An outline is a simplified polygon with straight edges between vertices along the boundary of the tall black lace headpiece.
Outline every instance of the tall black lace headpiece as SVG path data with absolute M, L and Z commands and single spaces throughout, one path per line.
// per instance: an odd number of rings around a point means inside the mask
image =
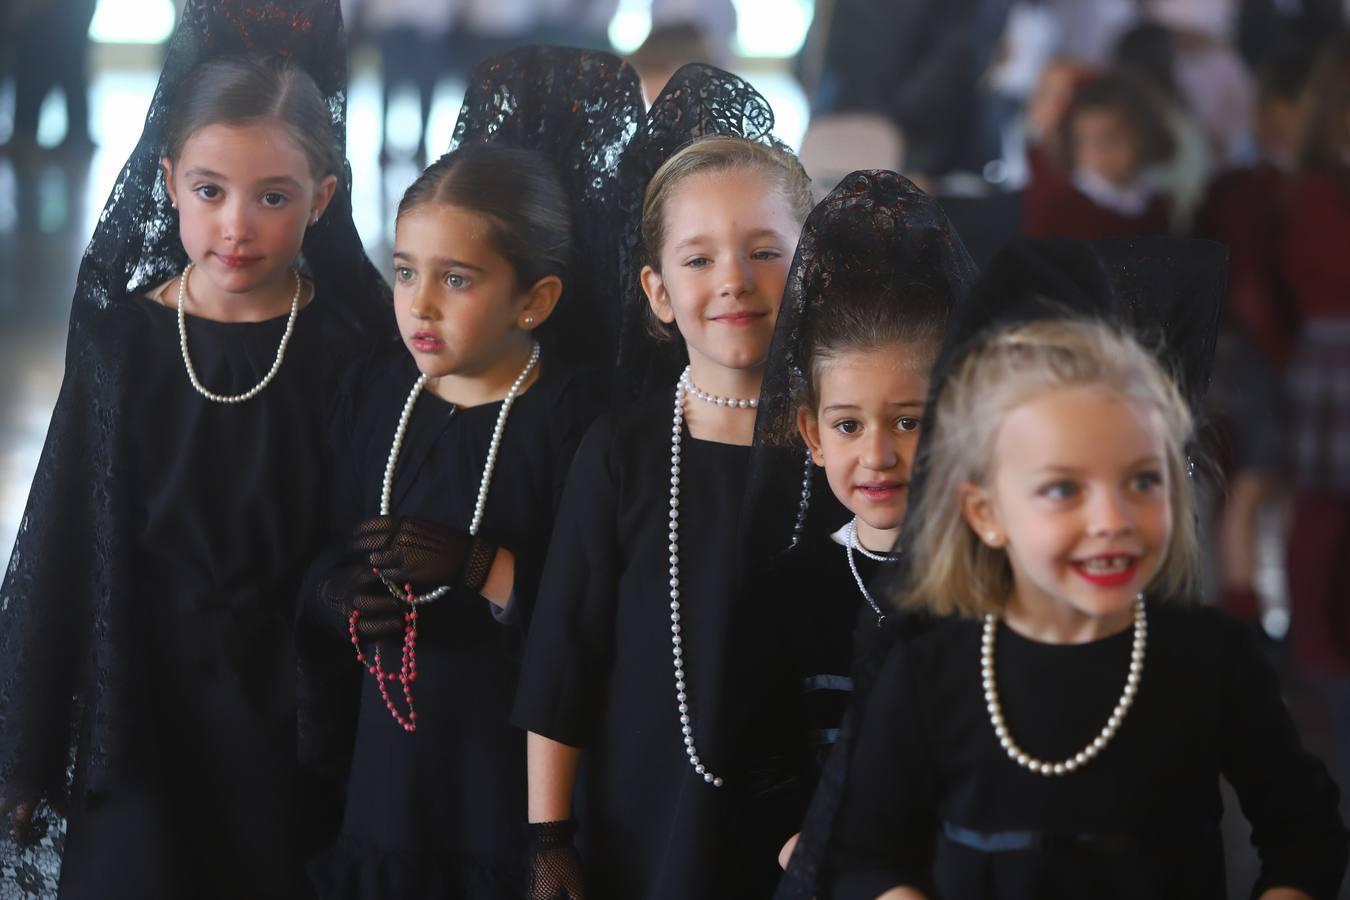
M 674 153 L 696 138 L 712 135 L 735 136 L 767 144 L 779 144 L 772 134 L 774 118 L 771 106 L 747 81 L 714 66 L 700 63 L 685 65 L 673 75 L 652 106 L 622 157 L 621 170 L 624 225 L 620 261 L 623 285 L 619 307 L 618 396 L 630 398 L 653 386 L 673 386 L 685 361 L 685 351 L 680 341 L 659 341 L 648 328 L 648 303 L 640 283 L 640 273 L 652 250 L 643 246 L 641 227 L 643 199 L 652 176 Z
M 968 290 L 976 275 L 975 264 L 938 203 L 904 177 L 885 170 L 851 172 L 812 212 L 806 220 L 788 278 L 763 381 L 755 438 L 757 454 L 773 453 L 775 449 L 804 451 L 796 426 L 796 406 L 813 329 L 830 313 L 832 301 L 904 303 L 916 284 L 949 308 Z M 791 543 L 795 543 L 803 531 L 811 495 L 819 492 L 811 486 L 814 467 L 807 460 Z
M 922 517 L 926 494 L 928 444 L 939 426 L 936 401 L 950 373 L 997 332 L 1015 324 L 1048 319 L 1093 318 L 1117 325 L 1153 350 L 1186 397 L 1196 421 L 1203 421 L 1204 399 L 1211 371 L 1226 278 L 1227 252 L 1222 245 L 1206 241 L 1163 238 L 1137 238 L 1094 242 L 1017 240 L 998 253 L 954 311 L 934 372 L 926 425 L 910 484 L 910 515 Z M 850 717 L 818 785 L 798 845 L 774 900 L 807 900 L 817 895 L 835 819 L 850 773 L 854 721 L 893 642 L 917 624 L 908 616 L 890 616 L 869 645 L 861 648 L 854 667 L 855 690 Z M 900 585 L 908 578 L 908 567 L 923 562 L 906 552 L 890 567 L 889 584 Z M 910 533 L 902 531 L 900 547 L 905 550 Z
M 125 585 L 132 538 L 123 526 L 136 500 L 128 496 L 120 412 L 125 385 L 123 361 L 92 337 L 117 332 L 112 320 L 130 308 L 125 300 L 180 273 L 187 261 L 161 172 L 169 113 L 183 78 L 200 63 L 226 55 L 261 54 L 291 58 L 313 78 L 326 99 L 335 136 L 345 149 L 347 65 L 341 12 L 337 0 L 190 0 L 168 45 L 165 64 L 140 139 L 116 181 L 79 268 L 66 353 L 66 373 L 8 571 L 0 588 L 0 795 L 58 799 L 67 793 L 67 769 L 77 740 L 81 750 L 77 779 L 89 788 L 98 786 L 115 770 L 135 765 L 118 730 L 128 708 L 142 702 L 112 645 L 131 646 L 140 636 L 127 633 Z M 304 236 L 301 263 L 325 309 L 325 339 L 351 344 L 379 335 L 394 336 L 388 288 L 366 256 L 351 218 L 350 177 L 344 174 L 324 215 Z M 71 565 L 75 556 L 89 559 L 89 565 Z
M 519 48 L 481 63 L 471 76 L 452 139 L 452 149 L 470 142 L 498 142 L 512 147 L 534 150 L 551 161 L 566 189 L 573 209 L 573 266 L 562 303 L 541 329 L 541 337 L 578 362 L 612 361 L 617 336 L 613 306 L 622 289 L 619 261 L 623 227 L 619 164 L 644 115 L 639 78 L 631 67 L 610 53 L 546 46 Z

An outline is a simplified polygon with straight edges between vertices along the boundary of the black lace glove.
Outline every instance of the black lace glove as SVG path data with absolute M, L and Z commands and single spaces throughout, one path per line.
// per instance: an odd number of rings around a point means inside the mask
M 358 612 L 357 635 L 363 641 L 400 637 L 404 629 L 405 604 L 394 598 L 367 561 L 342 563 L 319 579 L 312 607 L 315 612 L 313 618 L 328 632 L 345 640 L 350 638 L 350 619 L 353 611 Z
M 399 588 L 411 583 L 416 592 L 425 592 L 442 585 L 481 590 L 497 552 L 497 547 L 487 542 L 424 520 L 381 516 L 365 520 L 358 524 L 351 539 L 350 548 L 369 559 L 370 565 L 380 569 L 380 574 Z
M 546 823 L 532 823 L 528 824 L 529 849 L 526 900 L 586 900 L 581 863 L 573 844 L 573 839 L 577 829 L 575 821 L 566 820 Z

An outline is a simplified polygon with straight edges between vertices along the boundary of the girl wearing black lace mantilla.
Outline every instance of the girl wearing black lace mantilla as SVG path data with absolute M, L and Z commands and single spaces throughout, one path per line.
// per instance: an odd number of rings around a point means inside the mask
M 296 897 L 305 895 L 299 864 L 308 834 L 302 823 L 304 789 L 295 765 L 293 610 L 299 578 L 321 535 L 320 501 L 326 468 L 322 437 L 339 365 L 388 326 L 388 289 L 367 261 L 352 223 L 344 154 L 346 70 L 340 13 L 335 2 L 189 3 L 172 41 L 140 142 L 119 177 L 80 269 L 72 311 L 65 377 L 0 599 L 0 790 L 19 837 L 27 837 L 39 804 L 63 805 L 70 816 L 59 893 L 64 898 Z
M 334 547 L 315 567 L 313 586 L 301 600 L 303 758 L 346 789 L 341 836 L 308 868 L 320 898 L 360 900 L 518 900 L 522 893 L 526 803 L 525 734 L 508 722 L 520 656 L 566 471 L 583 432 L 607 401 L 607 332 L 600 317 L 618 289 L 615 161 L 642 112 L 636 73 L 609 54 L 535 46 L 484 62 L 472 77 L 451 151 L 422 173 L 400 202 L 394 246 L 394 304 L 403 340 L 357 362 L 345 375 L 331 437 L 337 465 L 332 483 Z

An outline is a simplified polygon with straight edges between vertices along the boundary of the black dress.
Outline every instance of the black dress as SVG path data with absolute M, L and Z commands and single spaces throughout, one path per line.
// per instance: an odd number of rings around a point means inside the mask
M 563 499 L 528 645 L 513 719 L 521 727 L 585 751 L 575 800 L 588 891 L 593 897 L 639 900 L 769 896 L 777 879 L 776 850 L 795 828 L 795 821 L 765 822 L 756 804 L 756 789 L 738 725 L 756 698 L 739 675 L 755 670 L 767 650 L 742 632 L 739 532 L 751 448 L 683 437 L 679 550 L 685 666 L 692 720 L 700 757 L 726 781 L 722 788 L 710 786 L 688 765 L 677 707 L 672 662 L 668 545 L 671 423 L 671 394 L 658 394 L 616 418 L 600 419 L 581 444 Z
M 80 478 L 94 461 L 97 480 L 80 489 L 108 492 L 116 518 L 98 527 L 116 532 L 112 544 L 68 547 L 70 569 L 111 571 L 112 614 L 91 642 L 102 704 L 82 725 L 82 743 L 95 734 L 116 735 L 117 747 L 85 743 L 80 754 L 117 753 L 116 777 L 90 782 L 79 760 L 60 888 L 61 898 L 304 897 L 301 861 L 305 836 L 299 830 L 302 790 L 295 763 L 295 689 L 292 629 L 297 583 L 322 534 L 325 421 L 329 404 L 332 360 L 350 357 L 351 347 L 332 342 L 322 296 L 301 310 L 276 379 L 251 400 L 231 406 L 207 401 L 192 388 L 181 359 L 175 311 L 141 295 L 99 319 L 88 352 L 117 360 L 117 370 L 83 362 L 68 366 L 62 400 L 88 394 L 79 382 L 96 372 L 118 371 L 115 444 L 107 460 L 63 460 L 53 444 L 53 478 Z M 255 386 L 271 367 L 286 323 L 285 316 L 256 323 L 223 323 L 191 317 L 186 322 L 191 356 L 202 384 L 218 393 L 238 393 Z M 29 534 L 20 536 L 14 555 L 24 555 Z M 45 604 L 65 603 L 59 595 L 41 598 Z M 103 549 L 111 560 L 85 559 Z
M 565 475 L 578 441 L 605 401 L 594 377 L 551 360 L 545 353 L 537 381 L 517 397 L 507 420 L 480 530 L 482 537 L 511 550 L 515 559 L 514 591 L 505 613 L 474 592 L 455 592 L 422 608 L 417 646 L 416 733 L 405 733 L 386 708 L 373 678 L 363 671 L 349 642 L 330 637 L 324 651 L 341 659 L 329 690 L 357 721 L 346 781 L 346 806 L 340 838 L 309 867 L 321 898 L 514 900 L 520 896 L 525 853 L 526 785 L 525 734 L 508 723 L 522 644 Z M 409 420 L 391 494 L 391 512 L 468 530 L 500 402 L 461 409 L 423 390 Z M 418 373 L 409 354 L 400 346 L 359 362 L 346 377 L 333 429 L 337 470 L 333 493 L 348 510 L 336 523 L 344 536 L 359 519 L 379 515 L 381 482 L 400 413 Z M 385 641 L 384 667 L 398 669 L 399 641 Z M 406 716 L 401 690 L 394 685 L 390 695 Z
M 767 589 L 763 601 L 765 617 L 771 616 L 783 633 L 781 667 L 784 688 L 795 694 L 798 706 L 797 738 L 807 755 L 807 795 L 819 769 L 838 738 L 853 692 L 852 668 L 856 638 L 861 630 L 876 628 L 877 617 L 864 598 L 849 567 L 846 546 L 835 536 L 818 535 L 804 538 L 799 546 L 777 558 L 763 582 Z M 859 574 L 875 598 L 882 596 L 870 585 L 882 564 L 855 550 L 853 556 Z
M 1218 776 L 1223 775 L 1237 791 L 1263 866 L 1255 896 L 1268 886 L 1294 886 L 1316 897 L 1335 898 L 1346 862 L 1346 836 L 1337 811 L 1337 791 L 1322 765 L 1303 750 L 1269 665 L 1244 627 L 1214 610 L 1150 602 L 1145 664 L 1138 694 L 1119 731 L 1100 756 L 1076 773 L 1054 778 L 1031 773 L 1012 762 L 997 742 L 984 705 L 980 675 L 980 622 L 944 620 L 895 645 L 863 714 L 831 865 L 835 900 L 876 897 L 891 887 L 905 884 L 944 898 L 1226 898 Z M 1104 724 L 1123 687 L 1133 639 L 1131 630 L 1079 646 L 1031 642 L 1000 623 L 996 637 L 997 684 L 1008 728 L 1025 752 L 1043 759 L 1064 759 L 1086 746 Z

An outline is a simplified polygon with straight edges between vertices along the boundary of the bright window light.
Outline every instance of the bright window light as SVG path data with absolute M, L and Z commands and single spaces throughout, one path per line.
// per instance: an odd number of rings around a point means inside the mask
M 738 15 L 737 44 L 739 53 L 744 57 L 793 57 L 800 51 L 805 41 L 812 20 L 814 0 L 734 0 Z
M 141 44 L 159 44 L 167 40 L 173 30 L 175 22 L 175 9 L 172 0 L 99 0 L 88 34 L 92 41 L 100 43 Z
M 651 28 L 650 0 L 620 0 L 617 10 L 609 25 L 608 34 L 610 42 L 618 54 L 625 55 L 635 52 L 650 32 Z

